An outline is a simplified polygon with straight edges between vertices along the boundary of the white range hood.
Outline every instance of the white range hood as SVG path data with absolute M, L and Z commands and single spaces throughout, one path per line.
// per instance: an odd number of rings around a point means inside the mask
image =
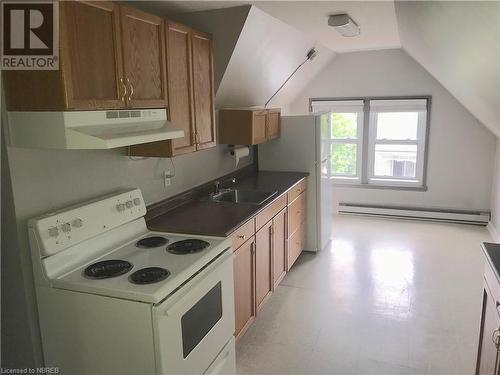
M 55 112 L 8 112 L 8 125 L 10 144 L 15 147 L 73 149 L 108 149 L 144 143 L 184 137 L 184 132 L 175 128 L 173 124 L 167 120 L 166 109 L 143 109 L 141 110 L 73 111 Z

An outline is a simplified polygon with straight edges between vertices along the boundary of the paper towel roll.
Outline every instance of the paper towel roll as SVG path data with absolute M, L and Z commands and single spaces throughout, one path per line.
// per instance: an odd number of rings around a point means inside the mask
M 250 147 L 246 146 L 236 146 L 238 147 L 231 148 L 229 152 L 230 156 L 234 158 L 235 160 L 235 167 L 237 167 L 239 162 L 240 158 L 247 157 L 249 156 L 250 152 Z

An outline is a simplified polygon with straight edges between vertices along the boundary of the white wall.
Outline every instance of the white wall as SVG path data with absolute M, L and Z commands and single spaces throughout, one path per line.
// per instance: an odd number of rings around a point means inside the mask
M 424 192 L 361 188 L 334 187 L 335 202 L 398 204 L 455 208 L 486 209 L 490 208 L 490 198 L 495 148 L 495 136 L 473 116 L 421 66 L 401 49 L 341 54 L 306 87 L 291 105 L 291 110 L 296 113 L 308 111 L 308 100 L 312 97 L 346 97 L 381 96 L 432 95 L 429 153 L 427 179 L 428 191 Z
M 491 198 L 491 212 L 492 218 L 489 227 L 492 236 L 495 241 L 500 241 L 500 139 L 497 137 L 496 144 L 496 149 L 494 167 L 492 171 L 493 179 L 492 191 Z

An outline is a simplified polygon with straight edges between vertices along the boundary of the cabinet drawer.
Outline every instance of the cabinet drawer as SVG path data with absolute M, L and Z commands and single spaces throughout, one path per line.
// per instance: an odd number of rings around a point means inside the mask
M 289 271 L 301 253 L 304 247 L 305 235 L 305 225 L 302 223 L 292 236 L 288 239 L 287 266 L 287 271 Z
M 254 224 L 254 220 L 250 220 L 243 224 L 231 234 L 232 243 L 233 247 L 233 251 L 235 251 L 249 239 L 254 235 L 255 231 Z
M 305 220 L 306 216 L 306 194 L 302 192 L 288 207 L 288 236 L 290 237 L 299 227 Z
M 284 208 L 286 207 L 287 199 L 286 195 L 282 195 L 273 203 L 267 208 L 257 215 L 255 222 L 255 230 L 257 231 L 265 224 L 270 220 Z
M 307 179 L 302 179 L 304 180 L 299 181 L 296 185 L 289 190 L 287 194 L 288 200 L 288 204 L 289 204 L 298 197 L 301 193 L 305 191 L 307 186 Z

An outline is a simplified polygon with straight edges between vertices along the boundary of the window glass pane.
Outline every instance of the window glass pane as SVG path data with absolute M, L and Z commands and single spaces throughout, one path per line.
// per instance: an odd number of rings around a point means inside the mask
M 332 152 L 331 167 L 333 175 L 348 176 L 355 176 L 357 170 L 356 166 L 357 162 L 357 144 L 332 144 Z
M 358 113 L 332 113 L 332 138 L 341 139 L 347 139 L 345 138 L 353 139 L 357 138 Z
M 377 139 L 400 140 L 417 140 L 418 118 L 418 112 L 383 112 L 377 114 Z
M 412 178 L 416 178 L 416 171 L 417 149 L 417 145 L 391 145 L 379 144 L 375 146 L 374 172 L 374 176 L 379 177 Z

